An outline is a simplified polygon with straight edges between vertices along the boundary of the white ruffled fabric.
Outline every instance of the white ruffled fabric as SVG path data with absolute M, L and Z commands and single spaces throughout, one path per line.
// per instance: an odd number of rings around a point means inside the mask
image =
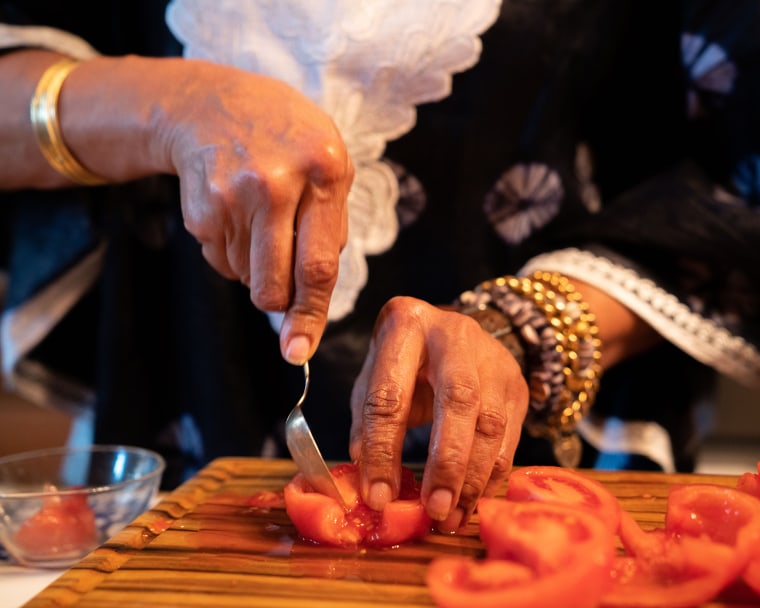
M 331 115 L 344 138 L 357 173 L 349 197 L 349 241 L 341 255 L 339 275 L 328 315 L 333 321 L 349 313 L 368 278 L 366 256 L 381 253 L 393 245 L 399 229 L 395 208 L 398 196 L 398 183 L 390 167 L 380 160 L 387 142 L 408 132 L 416 122 L 415 105 L 439 100 L 450 94 L 452 75 L 476 64 L 482 50 L 479 35 L 497 19 L 501 0 L 248 0 L 173 0 L 167 8 L 167 25 L 184 46 L 184 56 L 210 60 L 282 79 L 307 95 Z

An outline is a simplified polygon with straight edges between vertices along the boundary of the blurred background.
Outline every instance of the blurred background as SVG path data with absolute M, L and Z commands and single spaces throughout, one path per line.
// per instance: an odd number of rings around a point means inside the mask
M 722 380 L 720 387 L 718 405 L 712 413 L 712 424 L 707 443 L 698 465 L 698 472 L 736 474 L 748 471 L 756 472 L 760 454 L 760 393 L 746 389 L 728 380 Z M 60 411 L 40 407 L 8 392 L 0 384 L 0 455 L 32 449 L 64 445 L 72 432 L 72 419 Z

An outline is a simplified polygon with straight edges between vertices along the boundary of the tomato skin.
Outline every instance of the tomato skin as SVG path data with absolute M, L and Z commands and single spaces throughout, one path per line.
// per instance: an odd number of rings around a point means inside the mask
M 736 489 L 754 496 L 760 499 L 760 462 L 758 462 L 758 473 L 746 472 L 742 474 L 737 482 Z
M 302 537 L 316 543 L 346 548 L 367 547 L 390 547 L 421 538 L 430 530 L 432 523 L 419 499 L 419 487 L 411 470 L 406 467 L 402 468 L 402 481 L 399 497 L 388 503 L 382 512 L 375 512 L 364 504 L 360 496 L 358 466 L 351 464 L 341 464 L 332 468 L 331 472 L 347 505 L 347 510 L 332 498 L 314 491 L 301 473 L 297 474 L 285 487 L 283 492 L 287 514 Z
M 599 482 L 573 469 L 554 466 L 529 466 L 513 471 L 509 477 L 506 498 L 513 501 L 531 501 L 554 502 L 576 506 L 595 513 L 604 520 L 609 529 L 615 533 L 618 529 L 622 510 L 616 497 Z
M 750 560 L 742 576 L 747 585 L 756 593 L 760 596 L 760 549 L 756 554 L 754 558 Z
M 431 562 L 426 573 L 426 584 L 437 606 L 441 608 L 500 608 L 508 604 L 517 608 L 523 605 L 515 601 L 513 593 L 515 588 L 522 584 L 529 584 L 534 575 L 529 567 L 504 560 L 480 560 L 462 557 L 439 557 Z M 532 603 L 524 606 L 537 606 L 540 604 Z
M 478 503 L 481 537 L 487 548 L 487 558 L 480 561 L 468 558 L 439 558 L 431 563 L 426 580 L 430 592 L 438 605 L 444 608 L 460 608 L 508 606 L 518 608 L 561 606 L 569 608 L 591 608 L 596 606 L 605 588 L 614 554 L 613 534 L 596 515 L 573 506 L 536 502 L 515 502 L 497 498 L 481 498 Z
M 89 548 L 93 548 L 100 542 L 94 514 L 87 504 L 87 497 L 83 495 L 72 495 L 70 496 L 55 496 L 44 499 L 41 509 L 24 522 L 14 536 L 14 542 L 24 553 L 37 559 L 53 558 L 70 553 L 79 553 Z

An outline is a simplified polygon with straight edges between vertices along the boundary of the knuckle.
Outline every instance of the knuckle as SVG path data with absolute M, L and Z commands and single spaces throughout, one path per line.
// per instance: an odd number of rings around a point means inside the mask
M 319 257 L 305 260 L 299 267 L 299 275 L 304 284 L 310 287 L 324 290 L 327 294 L 337 280 L 339 265 L 338 257 L 327 255 Z
M 354 167 L 346 146 L 337 130 L 333 133 L 324 138 L 322 142 L 312 150 L 312 157 L 315 169 L 311 177 L 315 183 L 321 186 L 342 182 L 354 178 Z
M 454 413 L 466 414 L 480 404 L 480 393 L 479 384 L 476 379 L 468 374 L 461 374 L 449 380 L 442 388 L 441 399 L 449 411 L 453 410 Z
M 472 482 L 474 481 L 466 478 L 460 491 L 460 497 L 458 503 L 465 511 L 469 511 L 476 503 L 482 494 L 485 486 Z
M 464 476 L 466 470 L 467 464 L 466 460 L 467 456 L 456 446 L 445 446 L 439 443 L 438 449 L 432 452 L 429 458 L 430 463 L 437 473 L 437 478 L 443 480 L 460 478 Z
M 420 301 L 407 296 L 394 296 L 385 303 L 382 310 L 382 314 L 386 315 L 395 316 L 412 319 L 418 319 L 423 316 L 424 304 Z
M 250 287 L 250 297 L 252 302 L 259 310 L 280 312 L 286 310 L 288 307 L 290 299 L 288 290 L 271 283 L 260 285 L 254 283 Z
M 507 479 L 512 469 L 513 462 L 511 456 L 503 451 L 497 457 L 493 465 L 490 477 L 490 480 L 494 482 L 500 482 Z
M 365 400 L 365 408 L 364 412 L 365 420 L 368 426 L 381 425 L 398 422 L 403 417 L 403 392 L 400 386 L 390 381 L 386 381 L 373 390 L 368 393 Z
M 480 412 L 477 419 L 477 432 L 482 436 L 489 439 L 496 439 L 501 440 L 506 430 L 508 421 L 505 412 L 489 409 Z

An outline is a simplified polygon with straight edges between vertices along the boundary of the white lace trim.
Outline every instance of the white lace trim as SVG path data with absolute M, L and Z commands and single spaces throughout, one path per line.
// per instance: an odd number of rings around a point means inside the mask
M 0 48 L 25 47 L 40 47 L 59 52 L 81 60 L 87 59 L 98 55 L 97 51 L 82 39 L 68 32 L 44 26 L 16 26 L 0 23 Z
M 571 277 L 576 277 L 608 293 L 646 321 L 665 338 L 699 361 L 751 388 L 760 388 L 760 351 L 740 336 L 731 334 L 728 330 L 701 316 L 660 287 L 640 269 L 608 252 L 602 257 L 591 252 L 574 249 L 566 249 L 537 256 L 529 261 L 520 272 L 527 274 L 540 269 L 560 272 Z
M 479 35 L 497 19 L 501 0 L 249 0 L 171 0 L 166 12 L 168 27 L 185 46 L 184 56 L 211 60 L 283 79 L 322 106 L 333 118 L 345 140 L 357 172 L 349 198 L 349 243 L 342 253 L 340 272 L 328 316 L 335 321 L 350 312 L 367 279 L 366 255 L 381 253 L 393 244 L 399 230 L 395 209 L 399 188 L 392 170 L 380 160 L 387 142 L 409 131 L 416 122 L 416 104 L 440 100 L 450 93 L 452 75 L 476 64 L 482 50 Z

